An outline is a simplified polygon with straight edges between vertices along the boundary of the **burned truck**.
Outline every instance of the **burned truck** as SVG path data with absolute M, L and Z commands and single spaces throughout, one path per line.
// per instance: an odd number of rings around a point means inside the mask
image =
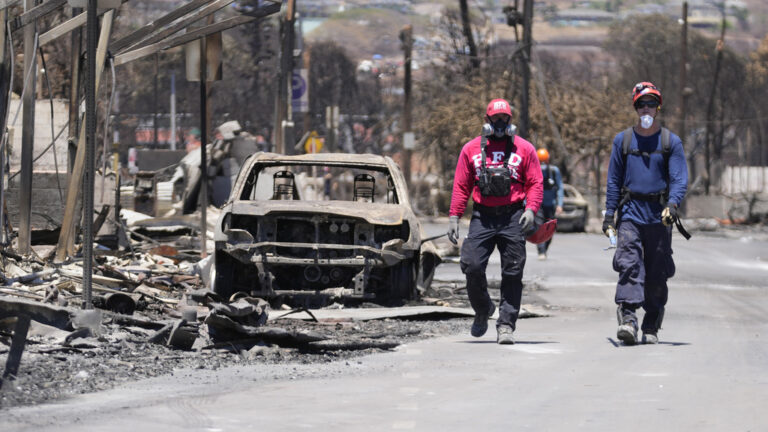
M 399 303 L 418 297 L 419 290 L 426 288 L 440 259 L 432 242 L 425 240 L 421 225 L 410 205 L 407 186 L 401 170 L 391 158 L 368 154 L 335 154 L 327 153 L 290 156 L 259 152 L 249 157 L 240 170 L 228 202 L 223 206 L 214 236 L 215 246 L 213 290 L 226 299 L 239 292 L 267 299 L 315 296 L 348 299 L 366 299 L 388 304 Z

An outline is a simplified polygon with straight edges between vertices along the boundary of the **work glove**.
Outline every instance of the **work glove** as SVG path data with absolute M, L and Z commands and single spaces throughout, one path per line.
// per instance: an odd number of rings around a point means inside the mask
M 534 219 L 535 219 L 533 211 L 530 209 L 526 209 L 519 220 L 519 224 L 521 225 L 521 230 L 526 236 L 533 227 L 534 223 Z
M 614 230 L 615 232 L 614 221 L 614 215 L 612 214 L 606 214 L 603 221 L 602 228 L 603 233 L 607 236 L 609 236 L 608 230 Z
M 458 242 L 459 232 L 459 216 L 449 216 L 449 229 L 447 235 L 449 240 L 456 246 Z
M 670 226 L 674 223 L 677 218 L 677 204 L 671 204 L 664 208 L 661 214 L 661 219 L 662 223 L 666 226 Z

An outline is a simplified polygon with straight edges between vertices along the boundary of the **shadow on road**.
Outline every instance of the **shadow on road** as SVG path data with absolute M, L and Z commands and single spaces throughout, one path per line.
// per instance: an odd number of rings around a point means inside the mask
M 514 345 L 527 345 L 548 344 L 555 344 L 560 343 L 555 341 L 515 341 Z M 494 340 L 465 340 L 463 341 L 459 341 L 459 343 L 480 344 L 494 344 L 498 343 Z
M 617 341 L 610 337 L 605 338 L 615 347 L 619 348 L 620 347 L 625 347 L 636 346 L 645 345 L 640 342 L 635 345 L 626 345 Z M 682 346 L 691 345 L 691 343 L 681 342 L 669 342 L 661 341 L 657 343 L 659 345 Z

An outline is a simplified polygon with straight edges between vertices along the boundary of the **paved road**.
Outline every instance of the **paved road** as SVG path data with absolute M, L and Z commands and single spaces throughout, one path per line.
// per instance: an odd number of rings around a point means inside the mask
M 608 241 L 598 234 L 558 234 L 547 261 L 536 261 L 535 249 L 530 245 L 526 279 L 542 287 L 535 293 L 554 307 L 551 317 L 520 320 L 516 346 L 496 346 L 493 330 L 478 340 L 465 335 L 428 340 L 399 348 L 396 352 L 370 356 L 347 363 L 277 369 L 271 366 L 229 369 L 217 372 L 181 371 L 174 376 L 156 379 L 118 390 L 79 397 L 63 403 L 7 410 L 0 418 L 0 430 L 155 431 L 230 431 L 253 430 L 383 431 L 396 430 L 433 431 L 475 430 L 586 431 L 768 431 L 768 324 L 768 243 L 764 238 L 699 236 L 688 242 L 676 236 L 674 244 L 678 273 L 671 283 L 670 302 L 659 345 L 626 347 L 615 342 L 615 310 L 612 303 L 615 275 L 610 267 L 611 252 L 601 250 Z M 443 279 L 459 275 L 456 265 L 445 265 L 436 277 Z

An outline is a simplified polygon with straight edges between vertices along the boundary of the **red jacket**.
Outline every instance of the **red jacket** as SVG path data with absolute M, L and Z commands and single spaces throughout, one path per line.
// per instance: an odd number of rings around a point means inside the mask
M 449 215 L 462 216 L 466 208 L 468 199 L 471 193 L 473 202 L 487 206 L 497 206 L 521 202 L 525 199 L 525 207 L 536 213 L 541 205 L 543 193 L 543 182 L 540 164 L 532 144 L 519 136 L 515 136 L 513 149 L 508 162 L 513 179 L 510 195 L 502 197 L 492 196 L 483 197 L 475 183 L 482 168 L 481 161 L 481 140 L 479 136 L 464 145 L 459 157 L 455 174 Z M 486 166 L 502 166 L 506 145 L 506 139 L 498 140 L 490 136 L 486 148 Z

